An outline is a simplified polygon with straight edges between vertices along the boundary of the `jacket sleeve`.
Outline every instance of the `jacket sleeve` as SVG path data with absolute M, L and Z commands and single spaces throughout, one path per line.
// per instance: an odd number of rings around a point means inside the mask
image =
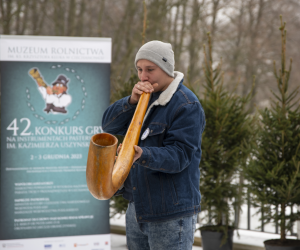
M 104 113 L 102 120 L 102 127 L 104 131 L 113 134 L 121 135 L 125 135 L 132 118 L 136 108 L 136 105 L 132 105 L 128 102 L 130 97 L 131 96 L 127 96 L 127 97 L 121 99 L 110 105 Z
M 157 171 L 168 173 L 178 173 L 185 169 L 191 162 L 193 157 L 198 157 L 200 163 L 201 153 L 201 139 L 205 124 L 205 119 L 204 112 L 199 102 L 192 103 L 189 103 L 183 106 L 179 107 L 175 114 L 172 122 L 163 141 L 163 147 L 141 147 L 143 151 L 142 156 L 135 162 L 144 167 Z

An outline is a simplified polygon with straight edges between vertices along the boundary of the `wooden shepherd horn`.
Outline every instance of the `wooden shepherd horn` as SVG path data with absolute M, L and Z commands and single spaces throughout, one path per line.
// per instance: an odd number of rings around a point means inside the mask
M 144 117 L 146 112 L 150 97 L 150 93 L 143 93 L 140 98 L 135 112 L 123 142 L 122 147 L 115 162 L 116 151 L 118 145 L 118 141 L 116 137 L 110 134 L 106 133 L 95 134 L 91 139 L 89 149 L 87 163 L 86 175 L 87 185 L 90 192 L 96 199 L 102 200 L 106 200 L 111 198 L 122 185 L 126 179 L 130 171 L 135 153 L 134 146 L 138 144 L 139 138 Z

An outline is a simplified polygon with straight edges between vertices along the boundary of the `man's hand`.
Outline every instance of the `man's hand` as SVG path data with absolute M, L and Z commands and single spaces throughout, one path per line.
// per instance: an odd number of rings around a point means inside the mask
M 143 151 L 139 146 L 135 145 L 134 144 L 135 153 L 133 161 L 134 162 L 140 158 L 143 152 Z
M 48 95 L 54 94 L 53 93 L 53 91 L 51 87 L 49 85 L 46 89 Z
M 154 88 L 157 84 L 158 83 L 153 84 L 153 85 L 149 82 L 148 81 L 144 81 L 144 82 L 141 81 L 137 83 L 132 90 L 132 93 L 130 98 L 129 103 L 133 105 L 137 104 L 142 93 L 144 92 L 148 93 L 152 93 L 154 90 Z M 154 85 L 154 87 L 152 86 Z
M 138 146 L 134 145 L 135 153 L 133 161 L 134 162 L 141 157 L 141 156 L 143 152 L 143 150 Z M 119 154 L 120 150 L 121 150 L 122 144 L 120 143 L 117 149 L 117 155 Z M 116 155 L 115 159 L 116 161 L 117 157 Z

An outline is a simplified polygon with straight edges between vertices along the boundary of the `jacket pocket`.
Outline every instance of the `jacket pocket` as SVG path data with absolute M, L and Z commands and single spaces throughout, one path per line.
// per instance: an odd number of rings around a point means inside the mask
M 163 145 L 163 141 L 167 126 L 166 124 L 158 123 L 153 122 L 155 123 L 150 123 L 148 127 L 146 129 L 144 133 L 149 133 L 147 137 L 144 140 L 144 145 L 151 146 L 162 147 Z

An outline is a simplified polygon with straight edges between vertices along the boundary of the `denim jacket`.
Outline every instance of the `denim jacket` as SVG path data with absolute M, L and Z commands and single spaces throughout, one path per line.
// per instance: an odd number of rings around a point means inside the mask
M 183 80 L 183 74 L 179 72 L 175 72 L 175 78 L 165 91 L 161 93 L 158 99 L 151 104 L 146 113 L 141 130 L 141 134 L 138 145 L 142 148 L 143 152 L 140 158 L 133 164 L 128 177 L 131 182 L 137 222 L 145 222 L 164 221 L 194 214 L 200 212 L 200 204 L 201 196 L 199 190 L 199 184 L 200 176 L 199 165 L 201 157 L 201 139 L 205 124 L 205 117 L 203 109 L 197 97 L 186 87 L 182 84 Z M 107 108 L 104 114 L 102 121 L 103 130 L 108 133 L 125 135 L 135 111 L 137 105 L 132 105 L 128 102 L 130 97 L 124 97 Z M 118 194 L 123 194 L 121 190 Z

